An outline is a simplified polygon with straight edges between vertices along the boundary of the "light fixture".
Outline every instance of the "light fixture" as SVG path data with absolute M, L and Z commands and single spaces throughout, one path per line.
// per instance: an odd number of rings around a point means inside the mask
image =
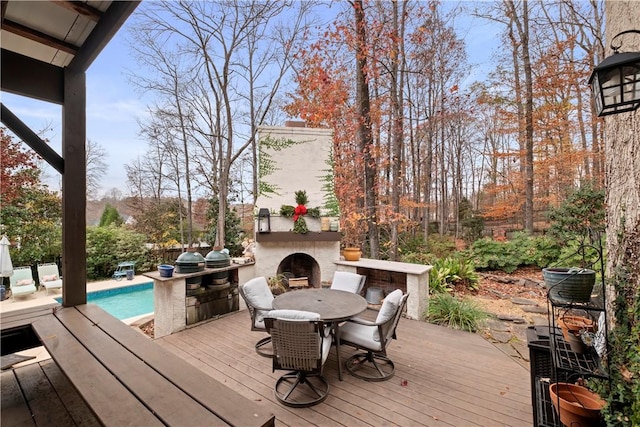
M 622 42 L 614 45 L 616 38 L 622 35 L 632 33 L 640 34 L 640 30 L 628 30 L 619 33 L 613 37 L 610 46 L 615 53 L 608 57 L 595 67 L 589 81 L 594 99 L 597 116 L 603 116 L 635 110 L 640 106 L 640 52 L 629 52 L 619 53 Z
M 270 213 L 269 209 L 265 208 L 260 208 L 258 214 L 258 233 L 271 233 L 270 222 Z

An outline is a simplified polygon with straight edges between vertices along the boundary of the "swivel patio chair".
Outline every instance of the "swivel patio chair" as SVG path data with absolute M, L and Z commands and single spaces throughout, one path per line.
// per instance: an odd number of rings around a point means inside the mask
M 47 263 L 45 264 L 38 264 L 37 268 L 40 285 L 46 289 L 47 295 L 51 289 L 62 289 L 63 282 L 60 276 L 57 264 L 53 263 Z
M 267 331 L 271 334 L 274 354 L 273 361 L 273 370 L 290 370 L 277 380 L 274 389 L 275 396 L 280 403 L 291 407 L 309 407 L 324 401 L 328 395 L 329 385 L 323 374 L 323 368 L 330 351 L 332 340 L 330 327 L 325 327 L 318 313 L 293 310 L 273 310 L 265 315 L 265 324 Z
M 251 318 L 251 330 L 254 331 L 266 332 L 266 330 L 263 317 L 265 313 L 273 309 L 273 303 L 274 297 L 265 278 L 263 277 L 258 277 L 249 280 L 245 284 L 238 287 L 239 292 L 246 304 Z M 258 354 L 264 357 L 273 357 L 272 353 L 262 348 L 271 343 L 271 337 L 268 336 L 259 340 L 255 345 L 255 349 Z
M 369 381 L 381 381 L 390 379 L 395 374 L 395 367 L 393 361 L 388 358 L 386 350 L 391 340 L 396 338 L 396 329 L 401 316 L 409 294 L 403 295 L 401 290 L 396 290 L 387 295 L 374 323 L 360 318 L 349 319 L 340 329 L 341 344 L 347 345 L 366 351 L 352 355 L 345 363 L 347 370 L 355 377 Z
M 14 301 L 16 297 L 24 297 L 36 293 L 36 288 L 32 273 L 31 267 L 26 266 L 24 267 L 17 267 L 13 269 L 13 274 L 10 278 L 10 286 L 12 298 Z
M 354 273 L 341 271 L 336 271 L 334 274 L 331 286 L 331 289 L 336 290 L 341 290 L 357 294 L 361 293 L 365 283 L 366 276 Z

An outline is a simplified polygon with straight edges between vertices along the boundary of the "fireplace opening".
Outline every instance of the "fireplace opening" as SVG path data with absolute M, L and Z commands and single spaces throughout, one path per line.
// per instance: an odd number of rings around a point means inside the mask
M 277 274 L 283 274 L 288 277 L 298 278 L 307 277 L 309 287 L 321 287 L 321 275 L 319 265 L 315 259 L 309 255 L 302 253 L 294 253 L 284 258 L 280 263 L 277 270 Z

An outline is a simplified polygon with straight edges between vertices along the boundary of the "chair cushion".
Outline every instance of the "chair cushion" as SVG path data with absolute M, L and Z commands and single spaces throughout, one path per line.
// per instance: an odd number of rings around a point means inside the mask
M 31 294 L 36 292 L 36 286 L 32 284 L 28 284 L 30 285 L 26 285 L 16 286 L 11 288 L 12 294 L 14 296 L 26 295 Z
M 16 286 L 20 286 L 31 285 L 33 284 L 33 281 L 29 279 L 21 279 L 23 280 L 19 280 L 16 282 Z
M 52 289 L 61 288 L 63 283 L 64 282 L 60 279 L 56 280 L 48 281 L 46 281 L 41 284 L 47 289 Z
M 340 336 L 341 340 L 348 341 L 358 346 L 375 351 L 382 351 L 382 346 L 378 339 L 374 339 L 374 334 L 377 335 L 377 326 L 369 326 L 351 322 L 347 322 L 342 326 L 340 328 Z
M 265 278 L 263 277 L 259 277 L 249 280 L 244 284 L 242 289 L 248 304 L 256 308 L 271 309 L 273 304 L 274 297 Z M 256 310 L 255 326 L 264 329 L 263 317 L 266 311 L 262 310 Z
M 394 315 L 401 300 L 403 294 L 401 290 L 397 289 L 389 294 L 384 300 L 381 308 L 376 319 L 376 323 L 384 323 L 391 319 Z
M 401 290 L 397 289 L 390 293 L 384 300 L 381 308 L 376 319 L 376 323 L 380 324 L 385 323 L 392 319 L 396 313 L 401 300 L 403 294 Z M 373 340 L 379 341 L 380 339 L 377 328 L 373 336 Z
M 346 272 L 340 271 L 336 271 L 334 274 L 331 289 L 336 290 L 340 290 L 349 292 L 353 293 L 357 293 L 360 291 L 360 287 L 361 281 L 363 276 L 355 273 Z
M 333 342 L 333 340 L 325 334 L 325 337 L 323 338 L 322 345 L 322 363 L 324 364 L 326 361 L 330 352 L 331 347 Z M 330 328 L 325 327 L 325 330 L 328 330 Z
M 292 310 L 282 309 L 280 310 L 272 310 L 266 313 L 265 316 L 266 317 L 287 320 L 293 320 L 312 321 L 321 320 L 319 313 L 297 310 Z
M 42 281 L 42 282 L 46 282 L 58 280 L 59 279 L 57 274 L 53 274 L 51 275 L 47 275 L 43 276 Z

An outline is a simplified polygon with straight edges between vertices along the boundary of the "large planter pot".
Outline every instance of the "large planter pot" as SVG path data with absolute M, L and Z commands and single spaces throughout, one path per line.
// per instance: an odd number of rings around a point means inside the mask
M 589 302 L 595 281 L 595 271 L 589 269 L 567 268 L 545 268 L 542 270 L 545 284 L 550 296 L 554 301 L 565 303 Z
M 566 426 L 577 427 L 581 427 L 598 426 L 600 422 L 600 412 L 605 403 L 598 394 L 592 392 L 586 388 L 578 385 L 566 383 L 551 383 L 549 389 L 552 403 L 559 415 L 561 423 Z
M 343 252 L 344 259 L 347 261 L 357 261 L 359 260 L 361 256 L 361 252 L 360 248 L 354 247 L 346 247 Z

